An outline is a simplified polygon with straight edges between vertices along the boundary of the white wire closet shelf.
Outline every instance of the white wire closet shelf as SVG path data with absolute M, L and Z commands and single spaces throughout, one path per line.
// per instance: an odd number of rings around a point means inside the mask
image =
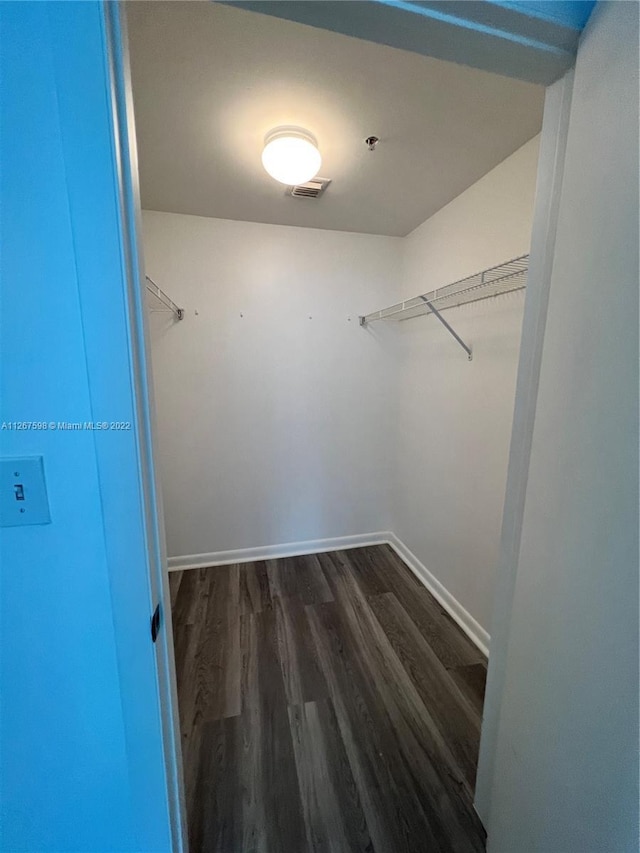
M 360 318 L 361 326 L 377 320 L 384 319 L 403 320 L 432 313 L 433 305 L 440 311 L 511 292 L 526 287 L 529 257 L 527 254 L 506 262 L 450 284 L 366 315 Z
M 146 282 L 146 288 L 149 293 L 158 300 L 150 310 L 152 311 L 169 312 L 173 314 L 177 320 L 182 320 L 184 316 L 184 310 L 178 307 L 174 301 L 148 276 L 145 276 Z
M 467 353 L 469 360 L 472 360 L 472 350 L 440 314 L 445 310 L 526 288 L 529 259 L 530 255 L 526 254 L 442 287 L 395 304 L 389 307 L 360 317 L 360 326 L 379 320 L 405 320 L 433 313 Z

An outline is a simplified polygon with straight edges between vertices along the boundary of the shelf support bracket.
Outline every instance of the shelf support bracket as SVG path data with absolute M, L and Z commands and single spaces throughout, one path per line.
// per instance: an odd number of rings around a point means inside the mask
M 147 290 L 151 293 L 164 305 L 167 310 L 172 312 L 178 321 L 182 320 L 185 315 L 184 309 L 178 307 L 174 301 L 147 275 L 145 277 Z
M 465 351 L 467 354 L 469 362 L 472 360 L 472 350 L 455 331 L 447 321 L 443 318 L 441 314 L 429 300 L 424 296 L 419 297 L 424 301 L 434 315 L 454 338 Z

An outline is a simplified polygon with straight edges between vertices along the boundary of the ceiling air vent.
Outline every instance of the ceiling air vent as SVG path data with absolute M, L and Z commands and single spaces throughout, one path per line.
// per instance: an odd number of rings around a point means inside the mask
M 290 188 L 289 193 L 292 197 L 315 199 L 322 195 L 332 180 L 317 177 L 305 183 Z

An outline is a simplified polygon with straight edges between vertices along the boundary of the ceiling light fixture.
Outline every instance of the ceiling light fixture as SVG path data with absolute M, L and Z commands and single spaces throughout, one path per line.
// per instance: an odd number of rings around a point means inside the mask
M 308 131 L 295 127 L 280 127 L 271 131 L 265 138 L 265 145 L 262 155 L 262 163 L 268 174 L 276 180 L 287 185 L 297 185 L 305 183 L 317 175 L 322 163 L 322 158 L 317 146 L 317 141 Z

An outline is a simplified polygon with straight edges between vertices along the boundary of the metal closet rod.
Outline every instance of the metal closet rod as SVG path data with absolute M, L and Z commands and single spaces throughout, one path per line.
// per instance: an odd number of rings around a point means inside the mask
M 445 286 L 359 318 L 360 325 L 364 326 L 373 321 L 384 319 L 405 320 L 431 313 L 435 316 L 466 352 L 469 360 L 472 360 L 472 350 L 442 316 L 440 311 L 525 288 L 528 269 L 529 254 L 511 260 Z
M 178 307 L 176 303 L 146 274 L 146 287 L 148 291 L 162 302 L 164 306 L 176 316 L 177 320 L 182 320 L 184 317 L 184 309 Z

